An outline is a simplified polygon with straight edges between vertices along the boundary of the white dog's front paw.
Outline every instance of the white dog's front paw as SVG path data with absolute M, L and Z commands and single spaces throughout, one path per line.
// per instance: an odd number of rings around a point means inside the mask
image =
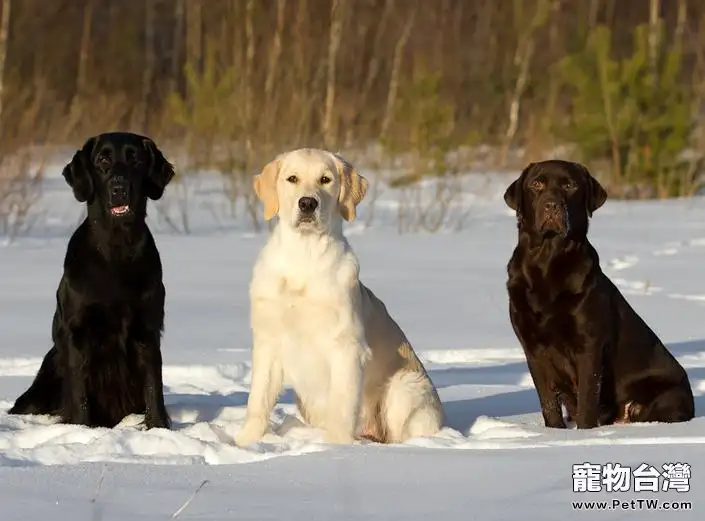
M 235 436 L 235 444 L 239 446 L 247 446 L 260 441 L 266 432 L 268 427 L 268 422 L 259 420 L 248 420 Z
M 342 431 L 332 430 L 326 430 L 324 438 L 325 442 L 333 444 L 341 444 L 339 445 L 352 444 L 354 441 L 354 437 L 352 433 Z

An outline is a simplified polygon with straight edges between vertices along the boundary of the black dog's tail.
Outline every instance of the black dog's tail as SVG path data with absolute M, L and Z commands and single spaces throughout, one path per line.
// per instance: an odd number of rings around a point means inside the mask
M 13 406 L 7 413 L 11 414 L 58 414 L 61 406 L 61 379 L 58 372 L 57 355 L 56 347 L 52 347 L 45 357 L 39 370 L 31 386 L 18 398 Z

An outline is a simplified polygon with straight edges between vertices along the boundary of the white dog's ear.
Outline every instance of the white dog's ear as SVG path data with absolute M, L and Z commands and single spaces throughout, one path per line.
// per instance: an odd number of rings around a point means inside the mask
M 260 174 L 255 176 L 253 184 L 254 190 L 259 199 L 264 203 L 264 217 L 267 221 L 276 216 L 279 210 L 279 204 L 276 186 L 279 169 L 279 161 L 275 159 L 266 165 Z
M 340 181 L 339 208 L 342 216 L 346 221 L 353 221 L 356 217 L 356 207 L 364 198 L 366 194 L 368 185 L 368 181 L 358 173 L 350 163 L 340 156 L 336 154 L 332 154 L 338 170 Z

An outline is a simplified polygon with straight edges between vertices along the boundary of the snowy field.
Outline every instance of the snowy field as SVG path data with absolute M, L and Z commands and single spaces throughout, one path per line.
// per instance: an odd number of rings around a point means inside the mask
M 153 206 L 150 217 L 164 266 L 167 301 L 166 331 L 162 345 L 167 408 L 174 422 L 173 431 L 136 429 L 137 417 L 112 430 L 59 425 L 44 417 L 12 417 L 4 413 L 30 382 L 50 344 L 50 325 L 66 242 L 82 211 L 56 170 L 47 181 L 37 221 L 27 235 L 0 247 L 0 517 L 1 521 L 51 519 L 143 521 L 170 519 L 203 483 L 203 487 L 176 518 L 200 520 L 455 520 L 504 521 L 518 517 L 561 521 L 572 515 L 574 501 L 606 501 L 611 510 L 582 512 L 579 517 L 601 519 L 637 519 L 639 507 L 652 519 L 701 519 L 705 498 L 705 199 L 664 202 L 608 202 L 592 219 L 591 236 L 605 270 L 688 370 L 696 399 L 696 418 L 688 424 L 617 426 L 587 430 L 548 430 L 542 426 L 536 394 L 508 318 L 505 267 L 516 239 L 515 220 L 500 197 L 511 178 L 502 175 L 469 177 L 458 208 L 466 217 L 459 232 L 397 234 L 394 191 L 380 193 L 373 226 L 348 225 L 348 236 L 361 261 L 361 278 L 381 297 L 409 337 L 440 391 L 448 424 L 437 436 L 388 447 L 368 443 L 342 448 L 325 445 L 319 433 L 300 425 L 290 393 L 283 394 L 272 418 L 275 431 L 253 448 L 236 448 L 231 440 L 242 424 L 250 378 L 250 332 L 248 322 L 248 286 L 252 265 L 267 232 L 254 233 L 244 221 L 227 221 L 215 187 L 196 186 L 189 201 L 191 235 L 174 233 Z M 689 492 L 636 490 L 633 478 L 629 490 L 607 491 L 603 482 L 588 480 L 602 491 L 574 493 L 573 464 L 631 466 L 686 463 L 691 471 Z M 691 501 L 692 511 L 647 511 L 646 500 Z M 159 205 L 165 213 L 178 206 L 176 186 Z M 363 220 L 369 208 L 363 203 L 360 213 Z

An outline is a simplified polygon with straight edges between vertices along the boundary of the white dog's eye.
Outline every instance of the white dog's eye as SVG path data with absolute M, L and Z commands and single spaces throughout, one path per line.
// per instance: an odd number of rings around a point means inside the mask
M 297 176 L 293 175 L 292 175 L 287 178 L 287 181 L 294 184 L 298 182 L 298 180 Z
M 331 182 L 331 178 L 327 176 L 322 176 L 320 180 L 320 183 L 325 185 Z

